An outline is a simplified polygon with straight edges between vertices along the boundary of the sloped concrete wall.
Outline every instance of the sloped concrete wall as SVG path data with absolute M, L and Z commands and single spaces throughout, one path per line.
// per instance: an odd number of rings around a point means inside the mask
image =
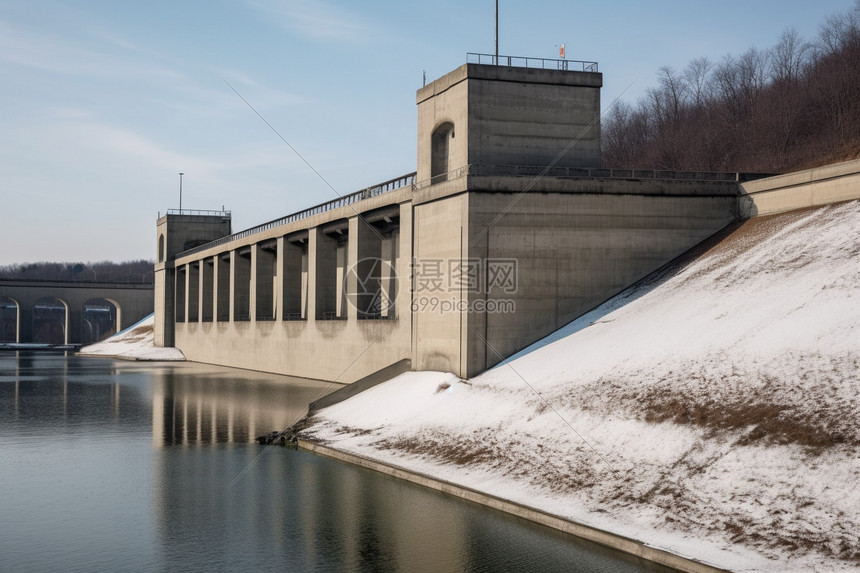
M 742 217 L 754 217 L 860 198 L 860 160 L 854 160 L 798 172 L 762 179 L 741 184 L 740 213 Z

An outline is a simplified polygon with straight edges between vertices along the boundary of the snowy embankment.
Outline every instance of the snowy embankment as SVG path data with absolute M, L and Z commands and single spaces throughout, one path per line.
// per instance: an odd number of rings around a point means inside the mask
M 77 353 L 84 355 L 107 356 L 131 360 L 150 361 L 182 361 L 186 359 L 181 351 L 175 348 L 159 348 L 154 345 L 154 315 L 150 315 L 131 327 L 101 342 L 84 347 Z
M 408 373 L 316 414 L 304 435 L 332 447 L 411 469 L 626 536 L 699 561 L 738 571 L 860 570 L 860 284 L 860 201 L 748 221 L 712 248 L 627 291 L 514 358 L 467 382 L 445 373 Z

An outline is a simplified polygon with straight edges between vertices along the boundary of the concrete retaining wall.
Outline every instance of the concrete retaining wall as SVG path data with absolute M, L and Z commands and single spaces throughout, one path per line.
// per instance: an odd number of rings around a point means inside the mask
M 740 213 L 742 217 L 752 217 L 766 215 L 860 198 L 860 159 L 744 183 L 740 184 Z
M 305 450 L 369 469 L 482 505 L 493 508 L 539 524 L 663 565 L 691 573 L 719 573 L 727 570 L 714 567 L 649 546 L 639 541 L 572 521 L 484 493 L 425 475 L 412 472 L 406 469 L 386 464 L 303 440 L 299 440 L 299 446 Z

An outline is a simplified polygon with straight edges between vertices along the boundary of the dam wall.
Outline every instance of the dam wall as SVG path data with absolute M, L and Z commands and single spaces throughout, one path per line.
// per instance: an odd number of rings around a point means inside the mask
M 229 213 L 169 213 L 157 221 L 159 261 L 156 265 L 156 345 L 177 346 L 189 360 L 352 384 L 392 365 L 409 363 L 412 369 L 448 371 L 465 378 L 480 373 L 578 317 L 741 218 L 858 197 L 860 161 L 758 180 L 734 173 L 686 173 L 600 168 L 599 124 L 601 76 L 590 63 L 586 71 L 566 71 L 567 62 L 541 61 L 557 68 L 537 70 L 467 64 L 418 90 L 417 171 L 231 235 Z
M 610 180 L 554 177 L 472 176 L 466 171 L 439 184 L 418 186 L 408 176 L 400 179 L 404 186 L 310 215 L 231 236 L 178 254 L 173 262 L 175 312 L 172 337 L 189 360 L 344 383 L 353 382 L 406 359 L 414 369 L 450 371 L 465 378 L 481 372 L 599 304 L 735 220 L 738 194 L 735 181 Z

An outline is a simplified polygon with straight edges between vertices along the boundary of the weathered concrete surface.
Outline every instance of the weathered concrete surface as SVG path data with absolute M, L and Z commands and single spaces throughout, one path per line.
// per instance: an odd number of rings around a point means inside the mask
M 600 89 L 602 85 L 602 74 L 594 72 L 580 72 L 470 64 L 465 64 L 417 91 L 418 117 L 418 137 L 417 180 L 423 181 L 469 165 L 548 165 L 596 167 L 600 165 Z
M 231 218 L 229 214 L 223 213 L 218 215 L 180 214 L 168 214 L 158 219 L 156 232 L 157 236 L 154 285 L 155 289 L 155 315 L 154 338 L 156 346 L 175 346 L 175 341 L 173 325 L 176 313 L 175 301 L 177 288 L 187 289 L 187 282 L 177 286 L 174 260 L 177 254 L 183 251 L 230 234 L 231 230 Z
M 723 573 L 727 570 L 714 567 L 649 546 L 639 541 L 572 521 L 446 481 L 410 471 L 396 466 L 385 464 L 304 440 L 299 440 L 299 447 L 314 453 L 369 469 L 504 512 L 638 557 L 656 563 L 691 573 Z
M 517 261 L 515 286 L 511 289 L 498 285 L 480 292 L 470 292 L 470 307 L 487 306 L 493 301 L 509 300 L 514 306 L 513 313 L 497 302 L 494 312 L 471 312 L 467 318 L 467 346 L 468 368 L 460 375 L 472 376 L 496 364 L 531 343 L 553 332 L 685 252 L 733 221 L 735 197 L 729 194 L 693 197 L 598 194 L 568 195 L 530 192 L 514 200 L 509 194 L 473 192 L 469 194 L 469 258 L 491 262 L 509 259 Z
M 860 160 L 854 160 L 744 183 L 740 185 L 740 214 L 744 217 L 753 217 L 860 198 Z
M 583 168 L 600 166 L 600 73 L 466 64 L 417 91 L 418 116 L 417 173 L 411 184 L 379 194 L 352 195 L 353 200 L 280 220 L 191 252 L 181 252 L 197 243 L 224 235 L 224 220 L 159 219 L 159 262 L 156 266 L 156 345 L 176 345 L 190 360 L 346 383 L 352 382 L 407 359 L 415 370 L 443 370 L 465 378 L 479 373 L 586 312 L 746 214 L 794 208 L 857 196 L 858 163 L 742 184 L 735 180 L 644 179 L 582 176 Z M 394 307 L 373 315 L 355 293 L 359 285 L 375 285 L 382 298 L 394 300 Z M 514 266 L 514 284 L 494 285 L 491 266 L 502 260 Z M 368 281 L 357 279 L 375 258 L 387 269 Z
M 235 261 L 241 252 L 260 243 L 275 241 L 309 230 L 307 249 L 307 268 L 284 266 L 285 257 L 278 252 L 277 275 L 257 273 L 257 258 L 250 260 L 247 275 L 239 276 L 237 264 L 229 265 L 231 280 L 230 301 L 235 310 L 236 300 L 247 299 L 249 307 L 241 313 L 231 312 L 228 316 L 206 321 L 203 313 L 186 313 L 187 320 L 175 322 L 175 344 L 189 360 L 350 384 L 398 361 L 411 358 L 411 319 L 408 283 L 411 253 L 412 211 L 410 203 L 398 204 L 397 199 L 409 196 L 406 189 L 337 209 L 175 260 L 176 269 L 189 268 L 201 260 L 229 256 Z M 395 259 L 391 266 L 401 278 L 390 314 L 373 319 L 360 318 L 358 307 L 345 296 L 356 276 L 346 272 L 369 254 L 357 239 L 363 235 L 371 237 L 379 254 L 386 243 L 373 234 L 361 232 L 359 214 L 370 214 L 382 207 L 390 207 L 393 199 L 399 219 L 398 244 Z M 302 316 L 287 316 L 280 311 L 267 320 L 261 320 L 258 313 L 260 298 L 257 294 L 251 300 L 250 293 L 265 292 L 274 297 L 273 308 L 286 309 L 293 307 L 283 286 L 288 272 L 299 279 L 300 291 L 291 295 L 307 302 L 307 312 Z M 338 228 L 348 238 L 343 248 L 326 235 L 326 229 Z M 192 305 L 189 297 L 180 296 L 176 299 L 189 311 Z M 273 292 L 266 283 L 276 277 L 280 277 Z M 223 288 L 214 295 L 206 295 L 209 300 L 219 300 Z M 212 284 L 195 292 L 201 299 Z M 338 253 L 346 257 L 339 262 Z M 187 281 L 191 273 L 184 272 Z

